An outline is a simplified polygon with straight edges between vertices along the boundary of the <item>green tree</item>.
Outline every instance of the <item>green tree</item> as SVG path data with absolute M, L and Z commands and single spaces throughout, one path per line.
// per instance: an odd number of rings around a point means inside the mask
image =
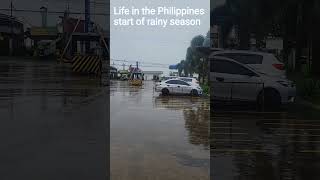
M 178 67 L 178 72 L 179 76 L 182 76 L 182 73 L 184 69 L 185 60 L 181 60 L 179 64 L 178 62 L 177 69 Z

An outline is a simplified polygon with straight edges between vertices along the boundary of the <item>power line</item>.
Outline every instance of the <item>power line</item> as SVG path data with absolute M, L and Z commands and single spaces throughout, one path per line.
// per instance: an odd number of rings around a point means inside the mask
M 168 66 L 171 64 L 156 63 L 141 61 L 139 61 L 139 63 L 144 64 L 158 65 L 161 66 Z M 123 62 L 134 63 L 137 61 L 131 60 L 127 60 L 115 59 L 111 58 L 112 61 Z
M 12 11 L 17 12 L 21 12 L 36 13 L 40 13 L 43 11 L 39 10 L 33 10 L 17 9 L 13 9 Z M 49 11 L 46 13 L 51 14 L 63 14 L 66 12 L 64 11 Z M 91 15 L 104 16 L 110 16 L 110 13 L 91 13 Z M 69 12 L 69 14 L 81 15 L 85 15 L 87 13 L 81 12 Z M 12 9 L 0 8 L 0 11 L 6 11 L 11 12 L 11 10 Z
M 163 67 L 159 66 L 161 67 L 157 66 L 145 65 L 138 64 L 140 65 L 138 66 L 143 68 L 146 67 L 150 68 L 148 67 L 159 68 L 169 68 L 167 67 Z M 115 64 L 109 64 L 113 66 L 123 67 L 124 66 L 123 64 L 119 64 L 113 63 Z M 124 67 L 128 67 L 131 65 L 125 65 L 126 66 Z

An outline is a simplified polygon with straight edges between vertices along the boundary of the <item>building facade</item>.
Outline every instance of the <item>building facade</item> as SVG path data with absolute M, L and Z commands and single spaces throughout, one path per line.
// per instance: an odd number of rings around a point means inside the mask
M 15 55 L 22 54 L 24 50 L 24 25 L 14 17 L 9 16 L 5 14 L 0 14 L 0 50 L 1 48 L 0 55 L 4 56 L 12 54 Z

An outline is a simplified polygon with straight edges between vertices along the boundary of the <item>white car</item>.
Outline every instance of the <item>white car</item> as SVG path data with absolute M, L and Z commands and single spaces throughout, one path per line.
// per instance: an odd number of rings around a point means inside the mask
M 285 77 L 285 68 L 284 64 L 277 59 L 274 55 L 270 53 L 260 52 L 251 51 L 237 50 L 225 50 L 223 51 L 217 51 L 212 53 L 211 56 L 213 56 L 226 57 L 247 65 L 259 72 L 273 76 L 280 76 Z
M 189 77 L 180 77 L 176 78 L 179 79 L 185 81 L 189 83 L 191 83 L 195 85 L 199 85 L 199 81 L 195 78 Z
M 296 94 L 296 88 L 294 83 L 284 78 L 269 75 L 261 73 L 246 65 L 240 63 L 236 61 L 229 58 L 214 56 L 210 56 L 210 81 L 211 99 L 215 101 L 232 101 L 236 102 L 240 101 L 251 102 L 256 102 L 259 106 L 261 105 L 278 107 L 282 104 L 286 104 L 294 102 Z
M 157 92 L 161 92 L 163 95 L 176 94 L 190 94 L 194 96 L 202 95 L 203 91 L 199 85 L 197 85 L 183 81 L 184 80 L 174 79 L 170 79 L 159 83 L 156 83 L 155 87 L 155 91 Z
M 165 76 L 161 78 L 161 81 L 165 81 L 171 79 L 176 79 L 178 77 L 176 76 Z

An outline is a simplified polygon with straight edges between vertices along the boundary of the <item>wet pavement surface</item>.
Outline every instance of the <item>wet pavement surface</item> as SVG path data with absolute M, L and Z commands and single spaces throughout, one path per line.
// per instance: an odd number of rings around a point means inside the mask
M 319 170 L 320 166 L 320 120 L 313 116 L 316 112 L 309 111 L 301 108 L 289 107 L 286 112 L 261 112 L 247 111 L 229 112 L 211 111 L 211 175 L 212 179 L 225 180 L 268 180 L 272 179 L 287 180 L 315 180 L 320 178 L 320 174 Z
M 209 146 L 209 98 L 203 98 L 184 96 L 172 96 L 164 97 L 153 91 L 154 82 L 150 81 L 145 81 L 143 87 L 130 87 L 127 81 L 112 81 L 110 90 L 111 116 L 111 151 L 110 155 L 111 161 L 111 180 L 167 180 L 206 180 L 210 179 L 209 174 L 210 163 Z
M 56 62 L 27 59 L 0 58 L 0 155 L 0 171 L 0 179 L 58 179 L 99 179 L 106 176 L 108 147 L 106 146 L 108 130 L 106 126 L 110 107 L 111 113 L 111 144 L 110 151 L 112 180 L 142 180 L 146 179 L 175 180 L 181 179 L 204 180 L 209 179 L 209 168 L 211 177 L 218 180 L 268 180 L 272 179 L 287 180 L 318 180 L 320 176 L 320 112 L 302 107 L 290 107 L 279 112 L 258 112 L 245 110 L 237 111 L 210 111 L 209 99 L 185 96 L 173 97 L 164 97 L 153 91 L 153 82 L 146 81 L 142 88 L 130 87 L 126 81 L 111 81 L 110 93 L 93 77 L 74 75 L 68 67 L 58 65 Z
M 0 167 L 0 179 L 6 180 L 23 179 L 44 179 L 48 180 L 65 179 L 101 179 L 106 177 L 107 160 L 106 131 L 106 123 L 108 119 L 108 97 L 99 83 L 95 78 L 89 78 L 85 76 L 79 76 L 71 73 L 70 68 L 59 65 L 54 60 L 38 60 L 27 58 L 10 58 L 0 57 L 0 112 L 1 116 L 0 127 Z

